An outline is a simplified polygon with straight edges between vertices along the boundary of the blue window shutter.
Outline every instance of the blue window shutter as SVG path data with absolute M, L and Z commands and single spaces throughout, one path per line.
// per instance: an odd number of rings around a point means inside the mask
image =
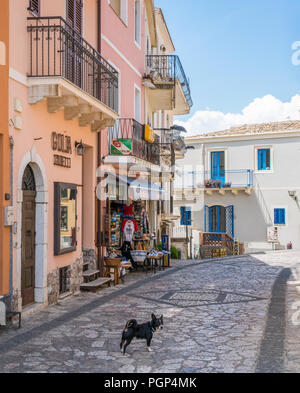
M 185 215 L 185 213 L 186 207 L 182 207 L 180 208 L 181 214 L 181 225 L 184 225 Z
M 258 170 L 262 171 L 265 170 L 270 170 L 271 168 L 271 153 L 270 149 L 258 149 Z
M 286 221 L 285 213 L 285 209 L 274 209 L 274 225 L 285 225 Z

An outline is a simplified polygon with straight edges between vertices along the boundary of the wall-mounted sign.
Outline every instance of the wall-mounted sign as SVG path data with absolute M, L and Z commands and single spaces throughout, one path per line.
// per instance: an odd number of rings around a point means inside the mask
M 72 146 L 71 137 L 61 134 L 54 132 L 52 132 L 51 138 L 51 142 L 52 150 L 55 151 L 61 152 L 63 153 L 72 154 Z M 66 168 L 71 168 L 71 158 L 55 154 L 54 157 L 54 165 L 59 166 Z
M 278 228 L 276 227 L 268 227 L 267 234 L 269 244 L 270 243 L 278 243 L 279 241 L 278 232 Z
M 54 155 L 54 165 L 59 166 L 66 168 L 71 168 L 71 158 L 63 156 L 58 155 Z
M 51 143 L 52 141 L 52 148 L 54 151 L 58 151 L 63 153 L 72 154 L 72 148 L 71 137 L 67 136 L 63 134 L 59 134 L 55 132 L 52 132 Z
M 132 139 L 114 139 L 111 144 L 111 155 L 119 155 L 124 156 L 131 155 L 132 151 Z

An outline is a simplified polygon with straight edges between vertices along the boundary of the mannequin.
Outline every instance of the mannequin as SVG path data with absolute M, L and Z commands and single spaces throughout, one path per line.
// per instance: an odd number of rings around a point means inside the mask
M 138 225 L 134 218 L 133 213 L 133 205 L 128 204 L 123 206 L 124 214 L 121 230 L 123 233 L 123 238 L 124 240 L 121 248 L 122 256 L 126 258 L 131 261 L 132 267 L 136 270 L 137 266 L 133 259 L 131 254 L 132 248 L 132 243 L 134 235 L 134 233 L 138 231 Z

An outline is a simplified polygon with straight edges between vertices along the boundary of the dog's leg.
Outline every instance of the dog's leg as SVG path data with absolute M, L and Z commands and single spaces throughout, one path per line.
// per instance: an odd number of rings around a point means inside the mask
M 151 348 L 151 338 L 149 339 L 147 339 L 147 348 L 149 352 L 153 352 L 153 350 Z
M 122 338 L 122 340 L 120 344 L 120 348 L 122 354 L 123 353 L 122 349 L 125 342 L 125 339 Z
M 129 346 L 133 339 L 134 338 L 130 338 L 126 340 L 126 344 L 124 345 L 123 354 L 125 355 L 127 347 Z

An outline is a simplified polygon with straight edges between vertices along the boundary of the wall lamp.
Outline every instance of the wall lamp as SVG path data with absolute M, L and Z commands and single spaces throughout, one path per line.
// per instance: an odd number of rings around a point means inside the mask
M 290 197 L 296 201 L 298 200 L 297 193 L 296 191 L 288 191 Z
M 84 156 L 85 150 L 85 148 L 83 144 L 82 140 L 79 142 L 76 141 L 75 143 L 75 147 L 77 155 L 82 156 Z

